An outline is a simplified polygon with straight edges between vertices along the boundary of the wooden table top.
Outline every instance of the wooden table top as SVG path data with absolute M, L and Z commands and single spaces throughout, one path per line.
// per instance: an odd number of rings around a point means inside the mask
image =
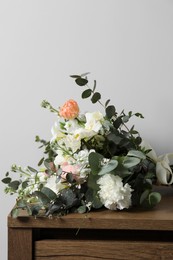
M 162 199 L 160 203 L 154 208 L 150 210 L 133 209 L 125 211 L 112 211 L 105 209 L 90 212 L 86 214 L 73 213 L 62 217 L 53 217 L 52 219 L 44 217 L 37 217 L 27 216 L 25 211 L 23 210 L 18 218 L 12 218 L 9 214 L 8 219 L 8 227 L 15 228 L 70 228 L 99 229 L 103 229 L 144 230 L 173 230 L 173 187 L 159 187 L 155 189 L 158 189 L 162 195 Z

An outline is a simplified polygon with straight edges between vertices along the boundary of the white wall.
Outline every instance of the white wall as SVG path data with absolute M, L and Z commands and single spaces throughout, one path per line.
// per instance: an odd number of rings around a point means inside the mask
M 173 151 L 173 140 L 172 135 L 173 117 L 172 113 L 173 107 L 172 89 L 173 85 L 173 1 L 169 0 L 76 0 L 0 0 L 0 7 L 0 131 L 0 164 L 1 180 L 12 164 L 16 163 L 23 166 L 30 165 L 34 167 L 42 156 L 41 151 L 37 149 L 37 145 L 34 141 L 35 135 L 39 134 L 43 138 L 50 138 L 50 129 L 55 119 L 52 114 L 40 107 L 41 100 L 46 99 L 56 106 L 62 105 L 69 97 L 78 100 L 82 110 L 92 110 L 96 108 L 87 101 L 80 101 L 81 89 L 75 85 L 68 75 L 90 71 L 92 79 L 97 79 L 98 89 L 102 94 L 104 100 L 110 98 L 120 112 L 123 109 L 141 112 L 145 116 L 145 120 L 135 119 L 136 127 L 144 138 L 149 140 L 159 154 Z M 3 192 L 4 186 L 0 183 L 1 212 L 0 231 L 0 259 L 7 260 L 7 240 L 6 217 L 15 201 L 14 197 L 6 196 Z

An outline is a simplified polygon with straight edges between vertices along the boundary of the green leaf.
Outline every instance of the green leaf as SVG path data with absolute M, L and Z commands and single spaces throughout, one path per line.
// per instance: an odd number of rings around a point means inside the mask
M 94 190 L 98 190 L 99 188 L 99 184 L 98 186 L 97 181 L 99 177 L 98 175 L 89 174 L 87 182 L 87 186 L 92 189 Z
M 61 191 L 62 201 L 64 205 L 65 203 L 67 209 L 68 208 L 69 208 L 75 205 L 78 201 L 76 197 L 76 194 L 70 189 L 64 189 Z
M 50 201 L 49 197 L 42 192 L 40 191 L 36 191 L 35 190 L 34 195 L 36 195 L 40 201 L 43 205 L 46 205 L 50 203 Z
M 91 99 L 92 103 L 95 103 L 101 99 L 101 94 L 99 92 L 95 92 L 92 97 Z
M 11 212 L 11 216 L 14 218 L 17 218 L 19 214 L 19 209 L 17 208 L 13 208 Z
M 130 150 L 127 155 L 127 156 L 136 157 L 140 159 L 146 159 L 146 155 L 141 151 L 135 150 Z
M 140 163 L 140 159 L 135 157 L 128 157 L 128 156 L 124 158 L 123 165 L 124 167 L 129 168 L 133 167 Z
M 117 129 L 119 128 L 122 123 L 122 119 L 123 118 L 119 117 L 113 122 L 114 127 Z
M 99 171 L 101 167 L 101 161 L 103 158 L 103 156 L 97 153 L 93 152 L 92 151 L 89 155 L 89 162 L 92 173 L 93 174 L 97 174 Z
M 17 206 L 21 208 L 26 208 L 27 204 L 26 200 L 21 199 L 17 201 Z
M 77 210 L 77 212 L 82 214 L 86 212 L 86 208 L 87 209 L 85 205 L 80 206 Z
M 72 173 L 70 171 L 68 174 L 67 172 L 66 178 L 67 182 L 72 183 L 75 181 Z
M 93 92 L 95 92 L 96 86 L 96 80 L 94 80 L 94 83 Z
M 37 173 L 39 172 L 35 169 L 29 166 L 27 168 L 32 172 Z
M 142 118 L 144 118 L 144 116 L 140 113 L 135 113 L 135 116 Z
M 110 100 L 109 98 L 105 103 L 105 107 L 107 107 L 108 103 L 109 105 Z
M 44 166 L 48 169 L 46 170 L 52 171 L 51 165 L 49 159 L 48 159 L 44 161 Z
M 152 207 L 153 207 L 158 204 L 161 200 L 161 194 L 157 192 L 151 192 L 149 195 L 149 202 L 151 206 Z
M 118 145 L 121 141 L 123 139 L 119 136 L 113 133 L 109 133 L 111 134 L 107 135 L 107 138 L 110 142 L 111 140 L 114 144 Z
M 24 181 L 23 183 L 22 181 L 22 188 L 25 189 L 28 185 L 28 181 Z
M 112 160 L 114 159 L 111 160 L 106 164 L 102 166 L 100 171 L 99 171 L 98 175 L 103 175 L 110 172 L 115 169 L 118 165 L 118 161 L 116 160 Z
M 129 120 L 129 116 L 126 115 L 122 117 L 122 121 L 125 123 L 127 123 Z
M 87 202 L 91 202 L 92 203 L 92 207 L 96 209 L 98 209 L 102 207 L 103 205 L 101 202 L 99 197 L 98 194 L 97 190 L 92 190 L 94 189 L 89 188 L 86 193 L 86 200 Z
M 38 166 L 41 166 L 44 160 L 44 156 L 43 159 L 42 157 L 38 163 Z
M 80 78 L 82 76 L 78 75 L 70 75 L 70 77 L 75 78 Z
M 113 117 L 114 116 L 116 116 L 116 110 L 114 106 L 112 104 L 111 106 L 107 106 L 105 112 L 106 110 L 106 114 L 109 119 Z
M 10 188 L 11 187 L 13 190 L 17 190 L 20 184 L 20 182 L 16 180 L 17 181 L 13 181 L 8 184 Z
M 28 207 L 27 205 L 26 210 L 29 216 L 33 215 L 32 214 L 32 211 L 29 205 Z
M 82 98 L 84 99 L 90 97 L 92 92 L 92 90 L 90 89 L 86 89 L 82 94 Z
M 150 191 L 148 189 L 144 191 L 141 195 L 140 200 L 140 204 L 142 205 L 148 198 Z
M 41 191 L 41 192 L 47 196 L 50 200 L 55 200 L 57 197 L 57 195 L 54 191 L 47 187 L 43 187 Z
M 7 177 L 1 180 L 4 184 L 9 184 L 11 182 L 11 178 L 9 177 Z
M 78 79 L 77 77 L 75 81 L 77 85 L 81 86 L 85 86 L 88 82 L 88 80 L 84 78 L 78 77 Z

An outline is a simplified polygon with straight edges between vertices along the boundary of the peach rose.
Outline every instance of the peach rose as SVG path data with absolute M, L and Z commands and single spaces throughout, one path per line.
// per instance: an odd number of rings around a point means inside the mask
M 73 119 L 77 117 L 79 113 L 79 108 L 77 102 L 71 99 L 67 101 L 66 101 L 64 105 L 60 108 L 59 115 L 65 119 Z

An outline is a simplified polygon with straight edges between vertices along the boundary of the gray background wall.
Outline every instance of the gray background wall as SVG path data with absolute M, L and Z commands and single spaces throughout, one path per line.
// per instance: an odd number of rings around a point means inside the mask
M 80 99 L 81 89 L 75 86 L 69 75 L 91 71 L 91 84 L 93 79 L 97 79 L 98 89 L 102 94 L 104 100 L 110 98 L 120 112 L 123 109 L 141 112 L 145 116 L 144 120 L 137 119 L 133 122 L 141 133 L 142 137 L 148 140 L 159 154 L 173 151 L 173 142 L 172 133 L 173 117 L 172 113 L 173 105 L 172 98 L 173 72 L 173 1 L 169 0 L 71 0 L 0 0 L 0 7 L 0 131 L 0 175 L 1 179 L 13 163 L 23 166 L 31 165 L 35 168 L 42 155 L 34 139 L 37 134 L 44 138 L 50 138 L 50 129 L 55 120 L 54 116 L 40 107 L 41 100 L 46 99 L 56 106 L 62 105 L 68 98 L 73 98 L 78 101 L 82 111 L 97 109 L 91 103 Z M 4 186 L 0 182 L 0 210 L 1 214 L 0 229 L 0 259 L 7 260 L 7 240 L 6 217 L 15 201 L 14 197 L 6 196 L 3 192 Z

